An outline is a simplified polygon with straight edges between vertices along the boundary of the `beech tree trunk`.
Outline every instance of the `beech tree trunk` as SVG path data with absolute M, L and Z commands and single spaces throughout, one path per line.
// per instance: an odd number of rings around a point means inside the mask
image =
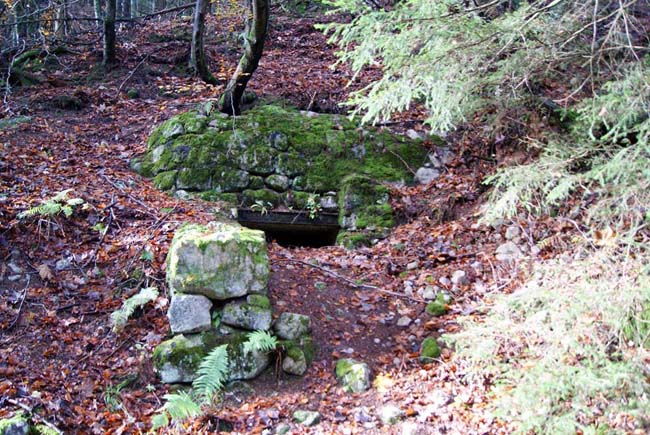
M 239 115 L 241 111 L 241 101 L 247 84 L 258 65 L 262 54 L 267 32 L 269 13 L 269 0 L 250 0 L 250 6 L 252 10 L 252 23 L 247 22 L 246 36 L 244 42 L 244 52 L 235 71 L 222 96 L 220 111 L 232 115 Z
M 106 6 L 104 22 L 104 32 L 103 55 L 102 66 L 105 68 L 110 65 L 115 63 L 116 58 L 115 57 L 116 33 L 115 27 L 116 11 L 116 0 L 106 0 Z
M 205 18 L 208 13 L 210 6 L 210 0 L 196 0 L 196 4 L 194 14 L 190 58 L 190 67 L 193 72 L 204 81 L 211 84 L 217 84 L 218 82 L 212 74 L 210 73 L 204 49 L 205 22 Z
M 130 18 L 134 18 L 138 16 L 138 0 L 130 0 Z
M 95 19 L 98 19 L 97 24 L 98 28 L 101 24 L 101 21 L 99 21 L 103 18 L 102 13 L 101 0 L 93 0 L 93 6 Z

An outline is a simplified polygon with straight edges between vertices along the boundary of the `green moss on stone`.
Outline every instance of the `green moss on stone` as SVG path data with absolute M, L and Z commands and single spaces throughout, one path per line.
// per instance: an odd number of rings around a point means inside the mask
M 197 369 L 200 362 L 206 353 L 200 341 L 192 340 L 182 335 L 177 335 L 171 339 L 161 343 L 154 349 L 153 356 L 154 367 L 158 370 L 162 369 L 165 363 L 169 362 L 176 367 L 180 367 L 188 371 L 193 371 Z
M 180 170 L 177 175 L 176 182 L 176 188 L 193 191 L 201 191 L 210 190 L 212 183 L 212 170 L 204 168 L 202 169 L 197 168 L 195 169 L 186 168 Z
M 371 242 L 371 235 L 367 233 L 363 232 L 350 232 L 342 231 L 337 235 L 336 244 L 342 246 L 348 249 L 354 249 L 365 246 L 370 246 Z
M 431 360 L 440 356 L 441 352 L 440 348 L 435 338 L 431 337 L 427 337 L 422 343 L 421 347 L 420 358 L 422 362 L 430 362 Z
M 269 299 L 266 295 L 255 294 L 248 295 L 246 300 L 249 305 L 266 309 L 271 309 L 271 303 Z
M 157 175 L 152 179 L 153 183 L 158 189 L 166 191 L 167 190 L 171 190 L 175 188 L 177 175 L 176 171 L 165 171 L 167 172 L 162 172 Z
M 12 426 L 22 423 L 29 426 L 29 419 L 26 415 L 21 412 L 19 412 L 11 418 L 5 419 L 0 420 L 0 435 L 5 435 L 5 432 Z
M 230 204 L 234 206 L 238 204 L 238 198 L 236 193 L 226 193 L 220 192 L 213 190 L 208 191 L 200 193 L 200 198 L 207 201 L 220 202 L 225 202 Z
M 261 202 L 265 204 L 271 204 L 272 208 L 280 204 L 282 199 L 282 195 L 269 189 L 259 189 L 257 190 L 244 190 L 242 194 L 242 200 L 245 205 L 250 206 L 257 203 Z
M 428 303 L 426 307 L 426 309 L 427 313 L 433 316 L 441 316 L 445 314 L 446 314 L 447 310 L 448 310 L 446 304 L 441 303 L 437 301 L 433 301 L 429 303 Z

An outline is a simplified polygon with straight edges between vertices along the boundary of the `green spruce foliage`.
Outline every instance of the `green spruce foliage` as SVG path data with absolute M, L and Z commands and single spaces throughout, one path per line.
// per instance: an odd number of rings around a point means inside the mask
M 537 264 L 527 283 L 513 293 L 490 298 L 485 317 L 465 319 L 463 332 L 445 337 L 468 367 L 465 380 L 491 386 L 494 400 L 489 403 L 495 414 L 521 434 L 594 434 L 629 433 L 624 421 L 632 421 L 640 434 L 650 417 L 650 381 L 647 368 L 650 321 L 650 269 L 647 265 L 650 213 L 650 60 L 646 58 L 648 44 L 647 1 L 605 2 L 594 0 L 547 0 L 531 2 L 477 2 L 413 0 L 398 2 L 389 8 L 371 8 L 362 0 L 335 0 L 328 2 L 352 18 L 347 22 L 323 27 L 341 48 L 340 61 L 349 63 L 357 74 L 370 65 L 382 67 L 382 78 L 353 94 L 348 104 L 368 122 L 388 120 L 392 114 L 418 104 L 426 109 L 432 130 L 445 131 L 472 117 L 486 123 L 493 139 L 505 134 L 498 121 L 507 113 L 521 129 L 530 129 L 528 114 L 545 117 L 545 123 L 524 143 L 540 158 L 529 164 L 501 169 L 485 181 L 493 187 L 491 199 L 484 209 L 484 221 L 523 215 L 552 216 L 575 227 L 578 240 L 564 256 Z M 560 90 L 561 98 L 551 102 L 548 96 Z

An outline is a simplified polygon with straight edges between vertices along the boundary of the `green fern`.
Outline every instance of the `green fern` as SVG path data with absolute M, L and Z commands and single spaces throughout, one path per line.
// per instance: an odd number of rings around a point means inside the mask
M 257 330 L 249 333 L 247 335 L 248 340 L 244 344 L 244 352 L 269 352 L 276 349 L 278 342 L 277 338 L 269 333 L 268 331 Z
M 80 198 L 69 198 L 69 195 L 72 189 L 67 189 L 60 192 L 36 206 L 22 212 L 17 215 L 18 219 L 24 219 L 36 216 L 45 217 L 53 217 L 61 213 L 63 213 L 66 217 L 70 217 L 73 213 L 75 208 L 80 205 L 84 204 L 84 200 Z
M 136 294 L 124 301 L 121 308 L 111 314 L 111 322 L 113 326 L 113 330 L 116 331 L 122 328 L 128 321 L 137 308 L 139 308 L 150 302 L 155 301 L 159 294 L 157 287 L 148 287 L 142 289 Z
M 212 401 L 215 394 L 220 390 L 227 379 L 229 360 L 227 350 L 227 344 L 224 344 L 211 351 L 201 362 L 197 371 L 198 377 L 194 380 L 193 385 L 197 395 L 202 399 L 204 403 L 208 403 Z
M 178 422 L 197 417 L 202 413 L 200 404 L 198 404 L 190 394 L 186 392 L 180 392 L 172 394 L 168 394 L 163 397 L 167 401 L 161 410 L 170 417 L 172 421 Z

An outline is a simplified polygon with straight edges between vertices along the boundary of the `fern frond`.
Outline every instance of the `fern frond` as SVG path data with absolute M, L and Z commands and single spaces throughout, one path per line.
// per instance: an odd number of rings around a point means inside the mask
M 208 403 L 212 401 L 213 396 L 220 390 L 227 379 L 229 368 L 229 360 L 227 350 L 227 344 L 224 344 L 211 351 L 201 362 L 197 371 L 198 376 L 192 384 L 197 394 L 203 401 Z
M 201 415 L 201 406 L 195 402 L 191 395 L 186 392 L 179 392 L 172 394 L 168 394 L 163 397 L 167 401 L 161 410 L 164 413 L 168 414 L 171 419 L 176 422 L 181 421 Z
M 269 352 L 273 350 L 277 347 L 278 342 L 276 337 L 272 335 L 267 331 L 258 330 L 248 333 L 247 336 L 248 340 L 244 344 L 244 352 Z
M 111 321 L 114 330 L 118 330 L 126 324 L 131 316 L 137 308 L 141 307 L 150 302 L 154 301 L 158 296 L 158 289 L 155 287 L 148 287 L 142 289 L 136 294 L 124 301 L 121 308 L 111 314 Z

